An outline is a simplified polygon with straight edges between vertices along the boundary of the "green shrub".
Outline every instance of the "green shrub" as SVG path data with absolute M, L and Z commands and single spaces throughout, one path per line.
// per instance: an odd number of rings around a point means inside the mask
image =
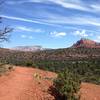
M 61 100 L 79 100 L 78 90 L 80 89 L 80 83 L 79 79 L 77 75 L 72 73 L 66 69 L 66 70 L 58 74 L 57 80 L 56 78 L 54 81 L 54 85 L 56 90 L 63 99 Z
M 33 64 L 33 62 L 26 62 L 26 66 L 32 66 Z

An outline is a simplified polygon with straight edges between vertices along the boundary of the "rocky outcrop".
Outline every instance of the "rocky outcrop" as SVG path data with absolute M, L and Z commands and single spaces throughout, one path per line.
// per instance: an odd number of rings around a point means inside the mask
M 74 44 L 73 45 L 72 47 L 77 47 L 75 48 L 79 47 L 83 47 L 94 48 L 100 48 L 100 43 L 98 43 L 92 40 L 83 38 L 81 39 Z

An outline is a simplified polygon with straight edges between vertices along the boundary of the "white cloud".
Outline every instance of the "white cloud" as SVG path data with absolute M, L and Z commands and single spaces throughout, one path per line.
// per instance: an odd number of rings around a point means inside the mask
M 93 8 L 91 11 L 91 8 L 88 6 L 92 6 L 90 5 L 86 6 L 86 4 L 85 6 L 82 0 L 30 0 L 27 2 L 44 2 L 42 3 L 51 2 L 57 4 L 65 8 L 76 9 L 76 10 L 87 11 L 93 12 Z M 23 3 L 24 3 L 24 2 L 23 1 Z M 94 8 L 94 10 L 95 10 L 95 9 Z
M 42 20 L 46 23 L 53 24 L 61 25 L 62 24 L 69 24 L 76 25 L 74 24 L 79 25 L 88 25 L 100 27 L 100 18 L 99 17 L 95 17 L 86 15 L 87 16 L 84 15 L 80 16 L 82 15 L 75 16 L 77 15 L 73 16 L 69 16 L 55 15 L 51 14 L 51 17 L 46 18 L 48 19 L 44 19 Z
M 77 2 L 74 1 L 70 2 L 63 0 L 48 0 L 51 1 L 57 4 L 63 6 L 61 7 L 74 9 L 85 11 L 90 11 L 90 9 L 88 7 L 84 6 L 82 2 L 78 0 L 76 0 Z
M 28 39 L 33 39 L 33 36 L 29 35 L 23 35 L 25 34 L 21 35 L 21 38 Z
M 50 35 L 53 37 L 62 37 L 66 36 L 66 33 L 64 32 L 59 32 L 53 31 L 55 32 L 51 32 Z
M 25 35 L 21 35 L 22 38 L 26 38 L 28 36 Z
M 10 0 L 12 1 L 6 1 L 6 3 L 12 5 L 17 4 L 21 4 L 31 2 L 29 3 L 36 2 L 45 2 L 47 0 L 20 0 L 16 1 Z
M 97 36 L 95 40 L 96 42 L 100 42 L 100 36 Z
M 35 29 L 24 26 L 16 26 L 15 29 L 15 31 L 24 31 L 29 32 L 33 32 L 37 33 L 44 32 L 44 30 L 39 29 Z
M 84 30 L 78 31 L 78 30 L 73 33 L 73 34 L 77 36 L 83 37 L 87 37 L 88 35 L 87 33 L 86 35 L 86 30 Z
M 0 15 L 1 17 L 9 19 L 21 21 L 28 22 L 41 23 L 37 21 L 35 21 L 28 19 L 17 17 L 12 16 Z
M 98 36 L 98 39 L 100 39 L 100 36 Z
M 60 14 L 56 14 L 45 11 L 44 10 L 44 14 L 42 15 L 46 15 L 46 18 L 44 19 L 45 18 L 41 19 L 35 19 L 37 20 L 33 19 L 30 19 L 26 18 L 28 19 L 24 18 L 11 16 L 4 15 L 0 15 L 0 16 L 5 18 L 8 19 L 14 20 L 27 22 L 30 23 L 34 23 L 47 25 L 54 26 L 60 26 L 61 28 L 61 24 L 72 24 L 76 25 L 74 24 L 79 25 L 90 25 L 100 27 L 100 17 L 98 17 L 87 15 L 80 15 L 66 16 Z M 99 9 L 98 6 L 97 8 Z
M 33 23 L 41 24 L 54 26 L 54 24 L 51 24 L 43 22 L 39 20 L 39 21 L 29 19 L 18 17 L 10 16 L 4 15 L 0 15 L 0 17 L 13 20 L 22 21 L 26 22 Z M 57 24 L 57 26 L 58 26 L 58 25 Z
M 30 36 L 27 38 L 32 39 L 33 39 L 33 36 Z
M 17 4 L 15 3 L 20 4 L 30 2 L 30 3 L 34 2 L 32 3 L 36 2 L 39 3 L 37 2 L 41 3 L 39 2 L 45 3 L 49 2 L 47 3 L 51 2 L 59 5 L 65 8 L 69 8 L 74 9 L 85 11 L 94 11 L 92 10 L 88 7 L 83 4 L 82 0 L 21 0 L 19 1 L 7 1 L 7 4 Z
M 85 0 L 49 0 L 47 1 L 52 1 L 52 2 L 57 4 L 65 8 L 68 8 L 77 10 L 89 12 L 96 13 L 100 11 L 100 6 L 99 2 L 95 2 L 93 5 L 93 3 L 89 3 L 87 6 L 86 2 L 83 1 Z
M 30 3 L 35 3 L 33 2 L 42 3 L 54 3 L 63 7 L 66 8 L 74 9 L 84 11 L 94 11 L 90 9 L 90 7 L 84 5 L 82 1 L 83 0 L 24 0 L 16 1 L 10 0 L 12 1 L 8 1 L 5 3 L 13 5 L 16 4 Z M 92 6 L 91 7 L 92 9 Z M 95 9 L 94 8 L 94 10 L 95 10 Z
M 22 21 L 30 23 L 34 23 L 47 25 L 51 26 L 62 27 L 62 24 L 70 24 L 74 25 L 72 24 L 81 25 L 90 25 L 100 27 L 100 18 L 96 17 L 88 16 L 70 16 L 68 17 L 60 15 L 55 15 L 51 13 L 50 13 L 49 17 L 48 17 L 45 19 L 37 19 L 37 21 L 33 19 L 33 20 L 23 18 L 10 16 L 2 15 L 0 15 L 2 17 L 13 20 Z
M 11 5 L 17 4 L 30 3 L 35 3 L 33 2 L 42 3 L 54 3 L 61 6 L 61 7 L 73 9 L 82 11 L 91 12 L 95 12 L 100 11 L 100 7 L 99 2 L 97 2 L 93 3 L 95 4 L 91 3 L 87 5 L 85 1 L 84 3 L 84 0 L 20 0 L 16 1 L 10 0 L 12 1 L 6 1 L 7 4 L 13 4 Z
M 98 4 L 93 4 L 89 6 L 96 12 L 100 11 L 100 5 Z

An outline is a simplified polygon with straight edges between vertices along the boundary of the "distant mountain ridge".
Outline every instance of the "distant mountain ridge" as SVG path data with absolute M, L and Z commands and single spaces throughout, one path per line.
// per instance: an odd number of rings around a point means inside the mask
M 100 43 L 94 41 L 89 39 L 83 38 L 82 38 L 79 40 L 70 47 L 68 48 L 78 48 L 82 47 L 87 48 L 100 48 Z M 31 52 L 32 51 L 33 52 L 47 50 L 51 50 L 47 48 L 42 48 L 44 47 L 37 45 L 33 45 L 35 46 L 17 46 L 13 48 L 10 48 L 10 50 L 22 51 L 26 51 L 27 53 L 27 51 Z
M 41 51 L 47 49 L 42 47 L 42 46 L 35 45 L 37 46 L 18 46 L 13 48 L 9 48 L 12 50 L 23 51 L 33 51 L 33 52 L 37 51 Z
M 73 45 L 72 47 L 77 47 L 75 48 L 79 47 L 83 47 L 94 48 L 100 48 L 100 43 L 94 41 L 89 39 L 83 38 L 82 38 L 74 44 Z
M 92 59 L 96 59 L 96 60 L 100 59 L 100 43 L 95 42 L 91 40 L 86 39 L 82 39 L 78 41 L 74 44 L 74 45 L 68 48 L 53 49 L 49 49 L 43 50 L 45 49 L 40 46 L 39 47 L 35 46 L 37 47 L 32 46 L 32 49 L 30 46 L 26 47 L 28 46 L 22 47 L 24 46 L 20 47 L 20 46 L 16 48 L 15 49 L 15 50 L 10 49 L 0 48 L 0 61 L 18 65 L 23 64 L 27 64 L 27 62 L 32 62 L 44 61 L 44 62 L 52 60 L 50 61 L 68 61 L 73 60 L 71 61 L 78 60 L 83 60 L 87 59 L 91 60 Z M 36 50 L 40 52 L 35 52 Z M 40 63 L 42 62 L 38 62 Z

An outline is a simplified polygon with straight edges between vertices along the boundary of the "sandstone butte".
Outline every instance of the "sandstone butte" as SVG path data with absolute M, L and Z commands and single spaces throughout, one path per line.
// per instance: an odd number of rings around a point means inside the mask
M 100 43 L 96 42 L 95 41 L 83 38 L 81 39 L 74 44 L 73 45 L 72 47 L 81 47 L 94 48 L 100 48 Z

